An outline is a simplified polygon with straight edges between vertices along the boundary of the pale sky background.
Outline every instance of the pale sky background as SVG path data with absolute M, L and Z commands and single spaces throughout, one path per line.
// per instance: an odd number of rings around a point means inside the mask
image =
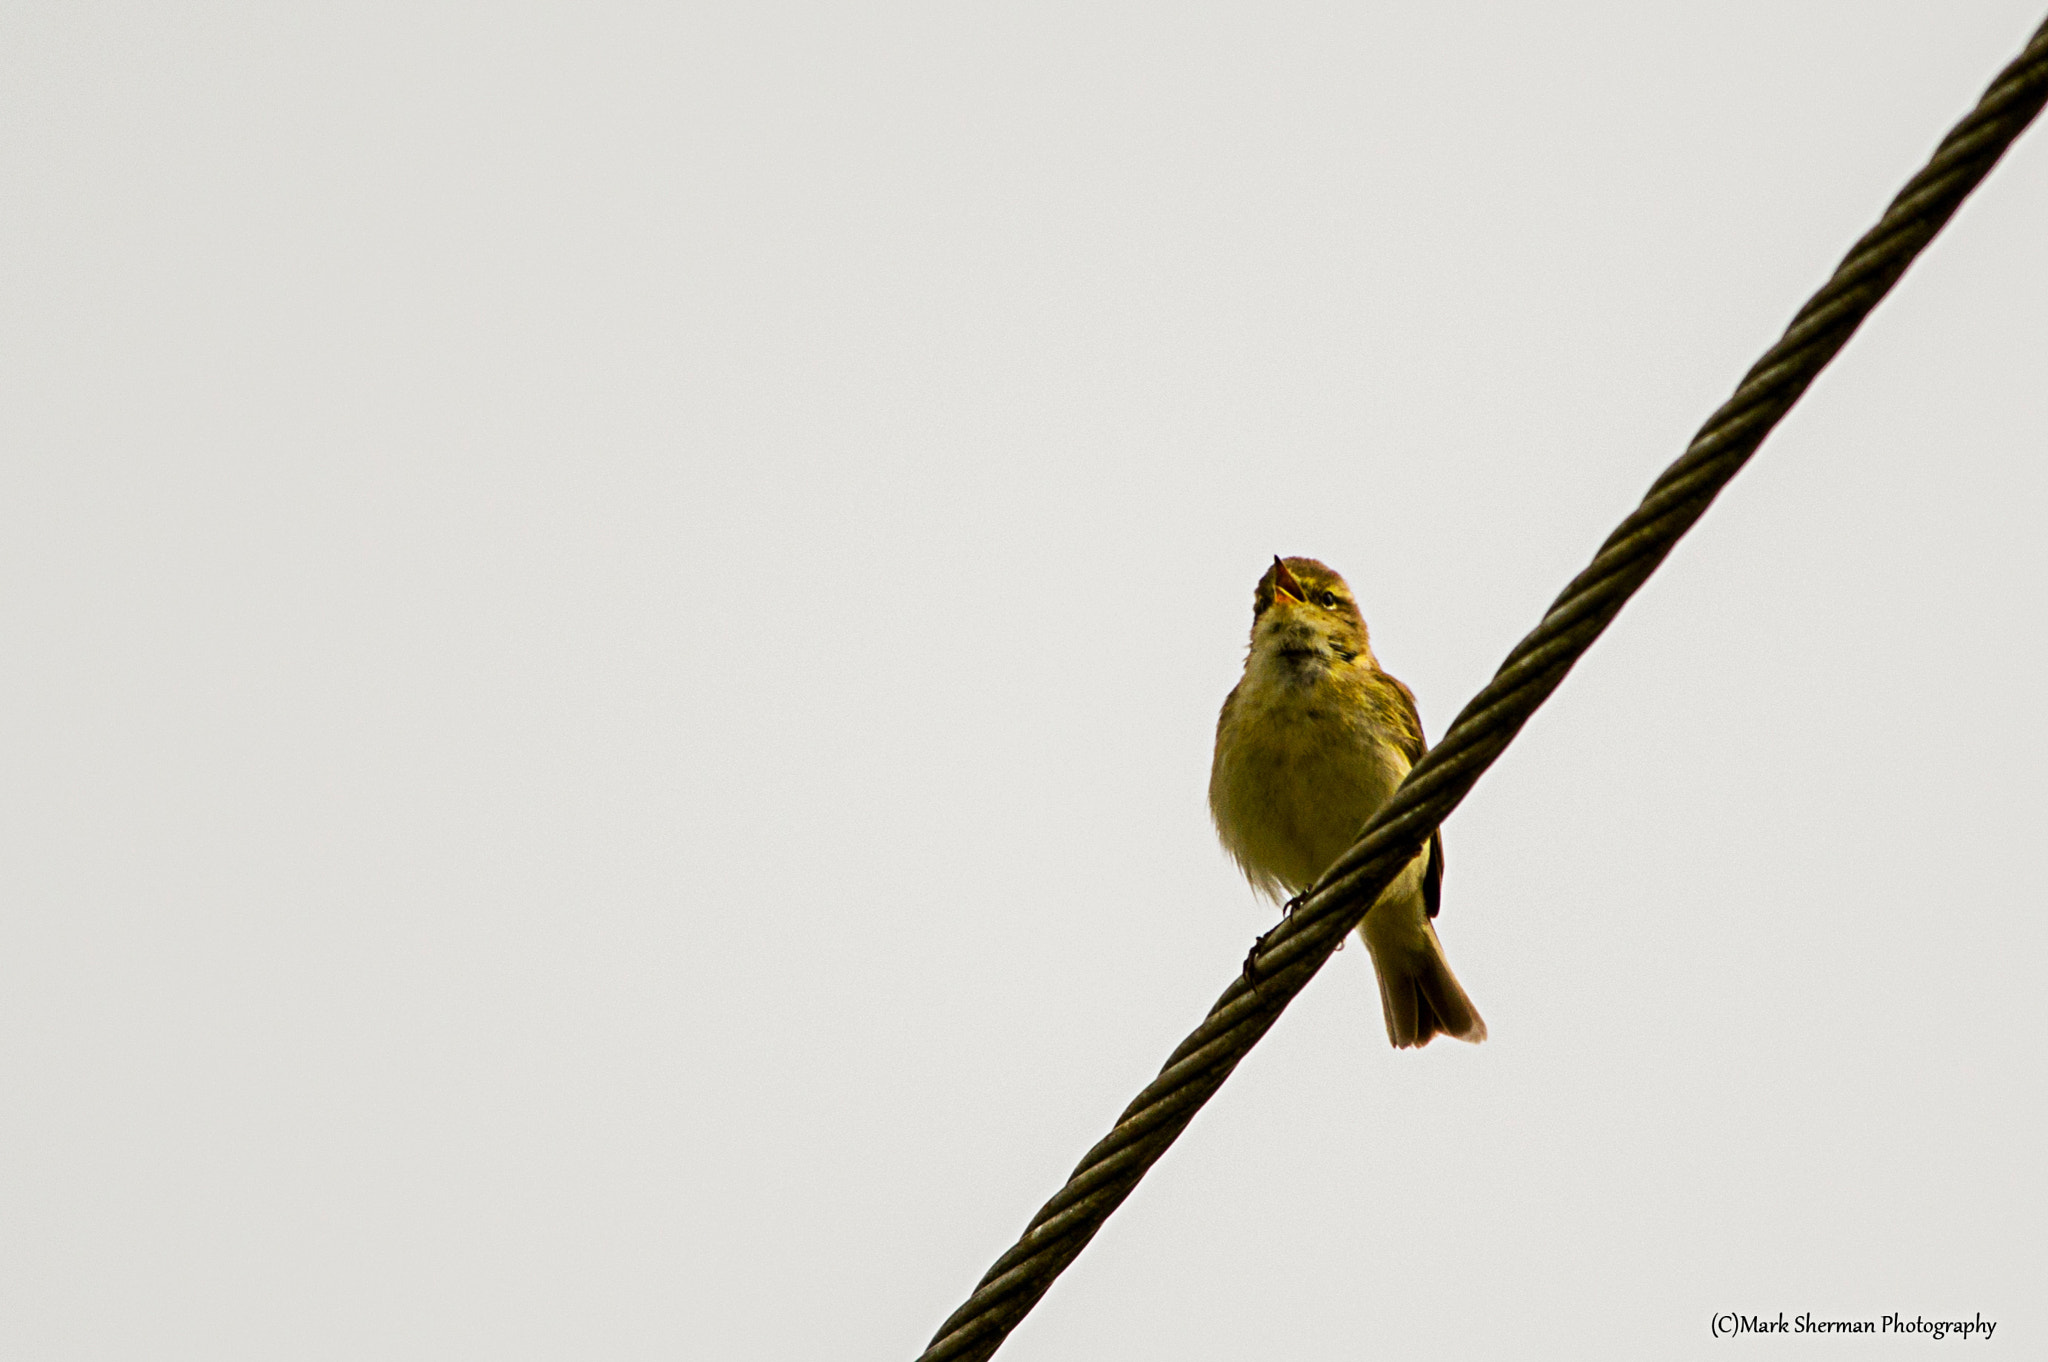
M 1240 668 L 1253 582 L 1275 552 L 1321 556 L 1359 588 L 1379 653 L 1441 730 L 2043 17 L 2035 3 L 751 5 L 0 5 L 0 686 L 0 1355 L 19 1359 L 910 1358 L 1195 1023 L 1270 919 L 1215 846 L 1204 801 L 1214 715 Z M 1992 1353 L 2043 1356 L 2048 1180 L 2042 1166 L 2048 611 L 2048 133 L 2034 129 L 1449 824 L 1443 936 L 1493 1040 L 1392 1052 L 1362 950 L 1339 955 L 1001 1353 L 1027 1359 L 1706 1358 L 1713 1312 L 1993 1317 Z M 1778 1356 L 1921 1356 L 1916 1339 L 1771 1345 Z

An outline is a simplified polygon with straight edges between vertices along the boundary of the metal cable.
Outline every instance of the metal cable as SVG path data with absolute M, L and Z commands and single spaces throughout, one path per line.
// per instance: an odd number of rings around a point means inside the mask
M 1696 520 L 2048 100 L 2048 21 L 2019 56 L 1989 88 L 1975 110 L 1956 127 L 1722 406 L 1502 666 L 1294 912 L 1255 946 L 1247 971 L 1224 992 L 1202 1024 L 1174 1051 L 1158 1077 L 1140 1094 L 933 1339 L 919 1362 L 960 1362 L 990 1357 L 1366 912 Z

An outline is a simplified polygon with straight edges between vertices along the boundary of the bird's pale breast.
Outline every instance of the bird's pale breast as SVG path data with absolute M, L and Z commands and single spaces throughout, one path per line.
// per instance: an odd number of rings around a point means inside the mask
M 1375 722 L 1375 710 L 1347 693 L 1358 681 L 1328 664 L 1254 655 L 1220 722 L 1210 789 L 1211 807 L 1222 841 L 1256 886 L 1280 899 L 1307 889 L 1355 839 L 1366 821 L 1391 794 L 1410 766 L 1394 738 Z

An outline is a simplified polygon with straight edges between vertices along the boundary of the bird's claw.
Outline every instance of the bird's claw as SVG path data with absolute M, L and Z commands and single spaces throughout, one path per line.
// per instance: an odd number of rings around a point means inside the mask
M 1258 938 L 1246 956 L 1243 967 L 1243 976 L 1246 982 L 1256 987 L 1258 980 L 1258 957 L 1272 934 L 1279 929 L 1277 923 L 1275 928 L 1269 930 Z M 1287 900 L 1283 906 L 1283 922 L 1290 917 L 1309 900 L 1312 891 L 1305 891 Z M 1337 949 L 1342 950 L 1341 939 Z
M 1270 930 L 1258 937 L 1248 952 L 1243 965 L 1243 979 L 1256 989 L 1258 981 L 1258 958 L 1272 932 Z

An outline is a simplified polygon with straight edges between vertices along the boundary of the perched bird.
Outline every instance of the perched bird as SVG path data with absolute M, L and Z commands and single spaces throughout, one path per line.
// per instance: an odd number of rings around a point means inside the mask
M 1278 901 L 1305 892 L 1350 845 L 1426 749 L 1412 692 L 1380 668 L 1370 650 L 1367 629 L 1352 592 L 1339 574 L 1313 558 L 1276 558 L 1256 588 L 1250 648 L 1242 678 L 1225 701 L 1219 717 L 1209 793 L 1210 807 L 1220 839 L 1254 887 Z M 1359 929 L 1375 966 L 1389 1039 L 1395 1047 L 1421 1047 L 1438 1033 L 1475 1043 L 1486 1038 L 1486 1027 L 1449 966 L 1431 920 L 1438 912 L 1443 863 L 1439 832 L 1381 895 Z

